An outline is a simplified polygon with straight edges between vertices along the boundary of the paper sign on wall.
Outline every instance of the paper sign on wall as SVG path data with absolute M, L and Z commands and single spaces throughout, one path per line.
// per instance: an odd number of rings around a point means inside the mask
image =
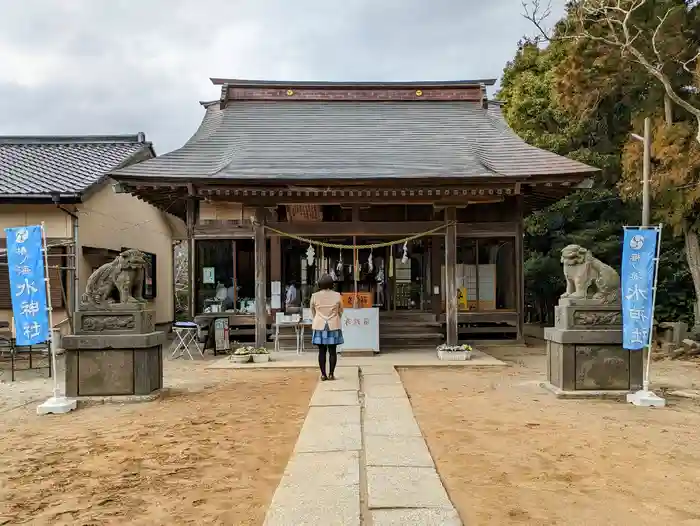
M 206 284 L 214 284 L 215 282 L 215 268 L 213 267 L 203 267 L 203 283 Z
M 271 284 L 271 294 L 274 295 L 280 295 L 281 293 L 281 282 L 279 281 L 272 281 Z
M 277 310 L 281 309 L 281 296 L 278 294 L 273 294 L 271 298 L 271 303 L 269 308 Z

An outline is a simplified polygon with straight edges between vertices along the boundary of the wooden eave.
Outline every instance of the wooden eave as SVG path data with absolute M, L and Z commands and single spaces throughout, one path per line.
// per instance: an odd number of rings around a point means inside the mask
M 257 181 L 205 180 L 186 182 L 181 180 L 159 181 L 145 180 L 122 180 L 121 189 L 158 208 L 182 219 L 186 218 L 186 199 L 189 195 L 188 186 L 192 186 L 196 198 L 204 200 L 239 202 L 268 207 L 301 202 L 314 202 L 332 204 L 361 203 L 375 201 L 380 203 L 403 202 L 438 205 L 492 202 L 520 194 L 524 195 L 526 210 L 532 210 L 542 208 L 574 191 L 575 186 L 591 174 L 579 173 L 570 175 L 527 178 L 488 177 L 459 180 L 447 178 L 435 179 L 379 179 L 368 181 L 344 180 Z

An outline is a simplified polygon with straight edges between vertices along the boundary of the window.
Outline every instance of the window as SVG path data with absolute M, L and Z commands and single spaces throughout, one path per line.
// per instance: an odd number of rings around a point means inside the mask
M 233 299 L 234 283 L 234 275 L 233 244 L 231 240 L 196 240 L 195 276 L 194 291 L 196 299 L 196 312 L 204 312 L 208 302 L 215 299 L 218 293 L 225 303 L 229 296 Z M 254 286 L 254 281 L 250 286 Z
M 144 252 L 147 261 L 147 265 L 145 271 L 144 280 L 143 295 L 144 299 L 154 300 L 157 295 L 157 275 L 156 268 L 157 270 L 156 254 Z
M 456 272 L 457 288 L 460 295 L 459 310 L 477 311 L 516 310 L 516 279 L 517 267 L 515 263 L 515 249 L 514 238 L 482 238 L 478 239 L 458 238 L 457 249 L 457 263 Z
M 70 260 L 66 255 L 66 247 L 62 246 L 49 247 L 48 258 L 48 275 L 50 280 L 52 308 L 57 309 L 65 307 L 64 298 L 68 298 L 68 274 L 66 268 Z M 12 306 L 10 293 L 9 274 L 9 270 L 7 264 L 7 257 L 3 249 L 3 253 L 0 257 L 0 309 L 7 310 L 11 310 Z M 6 241 L 4 238 L 0 240 L 0 248 L 4 249 L 6 246 Z
M 149 300 L 155 299 L 157 295 L 157 258 L 156 254 L 151 253 L 141 250 L 145 257 L 146 263 L 142 293 L 143 298 Z M 121 252 L 130 249 L 127 247 L 122 247 Z

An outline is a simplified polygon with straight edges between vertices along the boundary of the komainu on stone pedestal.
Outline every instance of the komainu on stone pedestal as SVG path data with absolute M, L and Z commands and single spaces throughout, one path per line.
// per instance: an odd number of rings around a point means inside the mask
M 619 275 L 613 268 L 594 257 L 589 250 L 578 245 L 569 245 L 562 250 L 561 257 L 567 288 L 555 310 L 555 326 L 544 330 L 547 352 L 547 386 L 560 396 L 587 396 L 591 393 L 598 395 L 614 392 L 619 393 L 640 388 L 643 368 L 642 353 L 628 351 L 622 348 L 622 325 L 620 281 Z
M 99 267 L 88 279 L 86 289 L 81 300 L 81 309 L 106 310 L 121 306 L 132 306 L 146 304 L 142 293 L 147 262 L 144 254 L 140 250 L 130 249 L 119 254 L 114 260 Z
M 126 250 L 111 262 L 101 266 L 89 277 L 79 310 L 74 315 L 75 334 L 64 336 L 66 391 L 67 397 L 105 397 L 118 400 L 125 396 L 148 400 L 163 386 L 162 348 L 167 339 L 164 332 L 155 330 L 155 312 L 148 307 L 142 293 L 147 262 L 143 253 L 138 250 Z
M 578 245 L 572 244 L 562 249 L 561 256 L 567 287 L 566 291 L 560 298 L 574 298 L 598 300 L 602 304 L 620 304 L 620 276 L 613 268 L 594 257 L 589 250 Z

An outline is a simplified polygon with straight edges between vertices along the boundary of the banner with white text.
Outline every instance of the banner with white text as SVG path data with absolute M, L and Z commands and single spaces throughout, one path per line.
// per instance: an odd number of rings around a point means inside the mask
M 624 232 L 621 277 L 622 300 L 623 338 L 623 348 L 630 350 L 641 350 L 649 344 L 652 326 L 655 274 L 657 267 L 656 263 L 659 228 L 627 228 Z
M 30 346 L 49 341 L 50 330 L 47 306 L 46 279 L 43 251 L 43 234 L 41 225 L 5 228 L 7 244 L 8 271 L 9 275 L 12 308 L 15 321 L 16 341 L 16 346 Z

